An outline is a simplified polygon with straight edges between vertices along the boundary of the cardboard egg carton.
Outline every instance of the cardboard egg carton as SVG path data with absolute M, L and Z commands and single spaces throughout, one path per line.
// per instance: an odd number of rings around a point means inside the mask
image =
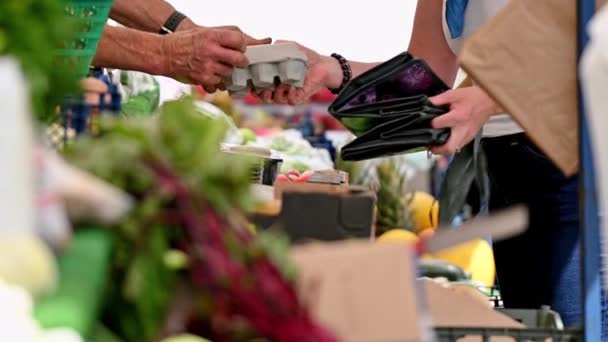
M 249 46 L 245 54 L 249 61 L 248 67 L 244 69 L 235 69 L 231 76 L 227 77 L 224 81 L 227 89 L 231 94 L 245 94 L 253 87 L 258 90 L 274 89 L 276 84 L 282 83 L 302 88 L 308 67 L 308 57 L 293 43 L 280 43 L 267 45 Z

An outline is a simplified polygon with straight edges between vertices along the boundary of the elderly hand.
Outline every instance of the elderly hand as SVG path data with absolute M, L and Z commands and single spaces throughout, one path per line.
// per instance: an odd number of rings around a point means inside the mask
M 434 154 L 453 154 L 472 140 L 482 128 L 485 123 L 490 117 L 498 112 L 498 107 L 485 91 L 476 86 L 470 86 L 451 90 L 431 98 L 433 104 L 439 106 L 449 106 L 450 110 L 449 112 L 436 118 L 432 122 L 433 128 L 451 128 L 451 134 L 449 139 L 445 145 L 433 147 L 431 150 Z
M 271 39 L 256 40 L 245 34 L 238 28 L 232 26 L 228 27 L 208 28 L 202 27 L 184 31 L 180 31 L 167 36 L 163 39 L 162 48 L 166 72 L 164 74 L 175 79 L 185 82 L 202 85 L 207 92 L 213 93 L 219 88 L 223 88 L 222 82 L 225 77 L 230 75 L 235 67 L 245 67 L 248 62 L 244 53 L 248 45 L 271 43 Z
M 308 71 L 303 88 L 297 88 L 282 84 L 278 85 L 274 91 L 268 90 L 263 91 L 257 94 L 264 102 L 271 102 L 279 104 L 286 104 L 295 105 L 303 102 L 324 88 L 331 87 L 337 87 L 341 84 L 343 75 L 341 68 L 337 60 L 331 57 L 322 56 L 310 49 L 294 42 L 308 57 Z M 278 41 L 278 43 L 286 41 Z
M 272 39 L 270 38 L 257 39 L 252 37 L 249 35 L 243 32 L 244 38 L 245 36 L 246 44 L 247 46 L 268 44 L 272 43 Z M 231 30 L 235 31 L 242 32 L 240 28 L 236 26 L 230 25 L 228 26 L 209 27 L 205 27 L 201 26 L 200 28 L 215 29 L 220 29 Z

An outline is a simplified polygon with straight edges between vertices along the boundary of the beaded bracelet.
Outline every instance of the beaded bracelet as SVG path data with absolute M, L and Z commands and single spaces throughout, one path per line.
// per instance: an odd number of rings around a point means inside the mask
M 347 83 L 351 80 L 352 76 L 352 70 L 349 62 L 342 56 L 336 53 L 334 53 L 330 56 L 334 58 L 339 61 L 343 74 L 343 79 L 341 84 L 339 88 L 335 89 L 329 89 L 331 93 L 335 94 L 339 94 L 343 89 Z

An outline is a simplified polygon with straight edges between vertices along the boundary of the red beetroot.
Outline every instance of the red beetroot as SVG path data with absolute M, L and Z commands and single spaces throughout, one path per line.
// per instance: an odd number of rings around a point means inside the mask
M 189 238 L 186 249 L 191 258 L 190 273 L 195 288 L 200 291 L 205 291 L 212 302 L 213 311 L 210 320 L 212 329 L 221 342 L 221 336 L 229 336 L 232 321 L 245 318 L 254 332 L 272 341 L 283 342 L 336 342 L 336 338 L 315 323 L 304 306 L 299 301 L 292 283 L 290 283 L 265 254 L 258 254 L 245 261 L 232 257 L 226 243 L 226 237 L 236 238 L 241 249 L 257 249 L 256 242 L 241 221 L 228 220 L 210 207 L 204 199 L 194 199 L 169 168 L 159 163 L 149 163 L 162 185 L 173 192 L 177 205 L 177 210 L 171 213 L 171 221 L 181 221 L 181 225 Z

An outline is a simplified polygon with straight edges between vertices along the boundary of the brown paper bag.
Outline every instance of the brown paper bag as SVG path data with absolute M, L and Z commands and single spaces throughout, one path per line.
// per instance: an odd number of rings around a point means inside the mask
M 466 73 L 491 95 L 525 130 L 530 137 L 566 175 L 573 175 L 578 170 L 578 121 L 576 67 L 576 1 L 568 0 L 512 0 L 497 16 L 466 42 L 459 61 Z

